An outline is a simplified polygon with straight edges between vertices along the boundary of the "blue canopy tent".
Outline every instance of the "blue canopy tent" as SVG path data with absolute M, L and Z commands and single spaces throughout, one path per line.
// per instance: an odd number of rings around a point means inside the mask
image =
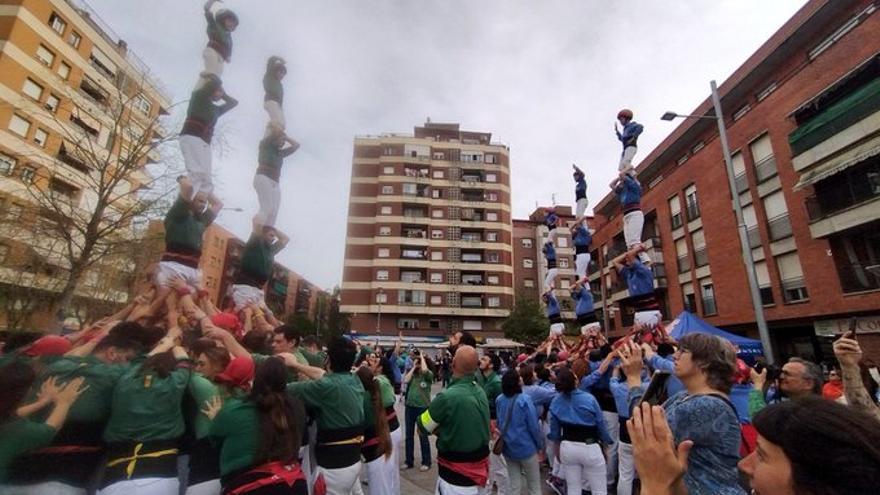
M 763 347 L 759 340 L 752 339 L 734 334 L 715 327 L 689 312 L 683 311 L 665 328 L 670 336 L 677 340 L 681 339 L 685 335 L 692 333 L 707 333 L 721 337 L 733 343 L 739 350 L 739 356 L 744 360 L 748 362 L 753 361 L 758 356 L 763 356 Z

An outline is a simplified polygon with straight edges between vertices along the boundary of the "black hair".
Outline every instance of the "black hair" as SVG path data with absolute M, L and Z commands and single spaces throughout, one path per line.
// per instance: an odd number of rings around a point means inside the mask
M 286 392 L 287 382 L 287 370 L 283 361 L 276 357 L 270 357 L 256 367 L 254 382 L 248 399 L 257 405 L 259 416 L 260 437 L 254 465 L 259 465 L 271 461 L 279 461 L 287 463 L 297 460 L 305 426 L 305 409 L 301 402 Z
M 217 347 L 217 341 L 210 338 L 203 337 L 194 340 L 187 346 L 192 356 L 196 356 L 204 352 L 208 349 Z
M 521 378 L 524 385 L 534 385 L 534 379 L 535 369 L 533 365 L 524 363 L 519 369 L 519 374 Z
M 275 328 L 274 331 L 275 334 L 283 334 L 284 338 L 289 342 L 294 342 L 294 345 L 298 346 L 301 338 L 300 332 L 297 328 L 290 324 L 284 324 Z
M 349 372 L 354 363 L 357 353 L 356 345 L 349 339 L 342 337 L 335 337 L 329 343 L 327 352 L 331 371 L 340 373 Z
M 665 358 L 675 353 L 675 347 L 665 341 L 664 343 L 660 343 L 657 347 L 657 354 L 662 357 Z
M 461 336 L 459 340 L 459 346 L 465 345 L 473 347 L 476 349 L 477 345 L 477 342 L 474 336 L 470 332 L 466 331 L 461 331 Z
M 560 368 L 556 374 L 556 387 L 557 392 L 565 394 L 571 394 L 577 387 L 576 377 L 573 372 L 566 368 Z
M 510 369 L 503 374 L 501 379 L 502 389 L 502 393 L 507 397 L 513 397 L 514 395 L 522 393 L 522 389 L 520 383 L 520 376 L 515 369 Z
M 268 338 L 269 334 L 267 332 L 251 331 L 244 335 L 241 342 L 243 346 L 249 351 L 253 353 L 270 355 L 272 353 Z
M 549 369 L 543 366 L 537 368 L 535 372 L 537 376 L 540 381 L 548 382 L 551 381 L 551 373 Z
M 129 351 L 135 354 L 139 354 L 143 352 L 143 347 L 141 343 L 124 335 L 116 334 L 115 335 L 111 333 L 104 337 L 94 348 L 94 352 L 100 352 L 111 347 L 121 351 Z
M 752 418 L 752 424 L 763 438 L 781 448 L 791 464 L 791 475 L 794 492 L 811 495 L 841 495 L 874 493 L 880 483 L 880 425 L 875 418 L 860 410 L 818 397 L 811 396 L 767 406 Z
M 1 425 L 12 419 L 17 418 L 16 411 L 19 405 L 27 394 L 36 378 L 36 374 L 32 367 L 20 359 L 14 358 L 12 361 L 0 368 L 0 402 L 0 425 Z
M 111 329 L 108 335 L 118 334 L 139 342 L 144 349 L 151 349 L 156 346 L 161 339 L 165 336 L 166 330 L 160 327 L 152 326 L 144 326 L 136 322 L 123 322 L 118 324 Z
M 150 356 L 142 363 L 139 372 L 142 375 L 146 375 L 154 373 L 162 379 L 167 378 L 177 365 L 177 361 L 172 351 L 168 349 L 168 351 L 157 353 Z
M 4 353 L 10 353 L 16 350 L 25 348 L 43 336 L 43 333 L 31 332 L 5 332 L 5 345 L 3 349 Z
M 378 443 L 377 454 L 383 454 L 387 460 L 392 454 L 392 444 L 390 436 L 389 427 L 384 407 L 382 401 L 381 392 L 373 374 L 367 367 L 359 367 L 356 374 L 363 386 L 369 400 L 370 406 L 373 411 L 374 421 L 374 425 L 368 425 L 374 427 L 376 436 Z M 365 403 L 363 407 L 368 407 Z
M 320 348 L 320 345 L 318 339 L 315 335 L 306 335 L 300 340 L 300 345 L 304 347 L 316 346 L 316 347 Z

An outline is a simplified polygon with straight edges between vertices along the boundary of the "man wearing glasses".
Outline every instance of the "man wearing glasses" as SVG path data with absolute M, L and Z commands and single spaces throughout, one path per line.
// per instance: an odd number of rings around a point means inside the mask
M 766 382 L 767 374 L 766 368 L 760 373 L 752 371 L 752 380 L 754 384 L 754 390 L 750 393 L 749 402 L 749 413 L 752 417 L 769 403 L 773 403 L 788 399 L 793 399 L 822 394 L 824 375 L 821 368 L 818 364 L 799 358 L 790 358 L 782 368 L 781 375 L 778 382 L 778 389 L 781 393 L 781 397 L 773 398 L 768 401 L 764 394 L 764 386 Z

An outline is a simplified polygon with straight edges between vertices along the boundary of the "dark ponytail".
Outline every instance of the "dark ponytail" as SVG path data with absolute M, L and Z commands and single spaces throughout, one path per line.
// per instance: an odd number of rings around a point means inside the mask
M 374 426 L 378 443 L 378 447 L 377 452 L 384 455 L 387 460 L 392 455 L 392 446 L 391 442 L 388 422 L 382 402 L 381 393 L 371 370 L 364 366 L 360 366 L 356 373 L 371 401 L 374 413 Z
M 249 398 L 258 407 L 260 439 L 255 461 L 256 465 L 272 461 L 280 461 L 284 463 L 295 462 L 298 458 L 304 425 L 304 409 L 301 403 L 290 397 L 286 392 L 287 380 L 286 368 L 281 358 L 271 357 L 257 367 L 254 382 Z

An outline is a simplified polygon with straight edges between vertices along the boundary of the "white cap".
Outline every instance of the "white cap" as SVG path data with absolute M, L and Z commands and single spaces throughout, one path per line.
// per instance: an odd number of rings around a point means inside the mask
M 635 313 L 634 318 L 635 323 L 641 324 L 649 328 L 654 328 L 661 322 L 662 318 L 662 314 L 657 310 L 651 310 L 647 311 L 640 311 Z
M 555 323 L 550 325 L 550 334 L 558 336 L 563 334 L 564 328 L 564 323 Z
M 592 330 L 596 329 L 600 330 L 602 325 L 598 322 L 593 322 L 585 325 L 581 327 L 581 335 L 585 335 Z

